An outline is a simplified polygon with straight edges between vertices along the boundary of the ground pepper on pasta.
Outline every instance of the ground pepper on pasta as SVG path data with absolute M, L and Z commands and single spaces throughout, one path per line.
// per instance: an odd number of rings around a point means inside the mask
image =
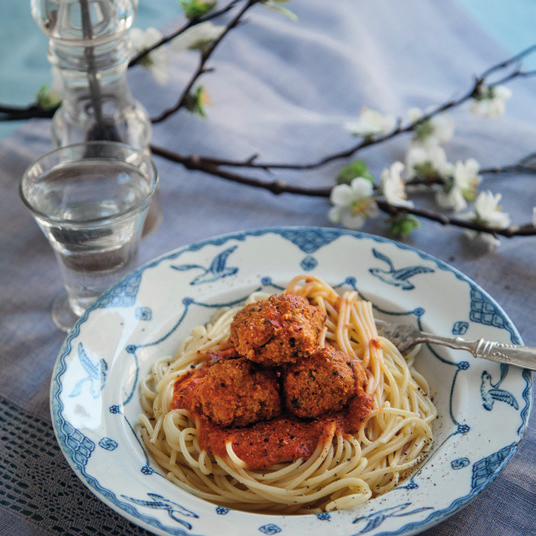
M 371 303 L 360 299 L 354 290 L 339 294 L 328 284 L 315 276 L 296 276 L 280 295 L 252 294 L 242 306 L 220 310 L 206 326 L 197 326 L 181 345 L 174 358 L 160 358 L 141 385 L 141 402 L 144 414 L 140 416 L 141 437 L 147 450 L 172 482 L 194 495 L 221 505 L 249 511 L 281 513 L 315 513 L 350 507 L 393 489 L 428 453 L 433 442 L 431 424 L 437 415 L 426 380 L 412 367 L 412 356 L 402 356 L 388 340 L 377 335 Z

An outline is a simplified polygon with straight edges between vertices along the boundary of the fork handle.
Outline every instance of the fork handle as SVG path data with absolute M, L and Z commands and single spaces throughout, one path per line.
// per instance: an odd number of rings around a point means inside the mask
M 480 338 L 476 343 L 475 349 L 472 353 L 477 357 L 534 370 L 536 370 L 536 348 L 532 347 L 509 344 L 488 341 Z
M 454 349 L 460 349 L 465 350 L 471 353 L 476 357 L 520 367 L 526 368 L 532 370 L 536 370 L 536 347 L 530 347 L 489 341 L 482 339 L 475 341 L 467 341 L 460 337 L 454 338 L 448 338 L 431 336 L 426 339 L 430 342 L 450 347 Z

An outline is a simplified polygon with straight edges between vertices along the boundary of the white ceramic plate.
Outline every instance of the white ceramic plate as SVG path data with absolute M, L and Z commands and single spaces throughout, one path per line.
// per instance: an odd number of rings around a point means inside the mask
M 336 287 L 354 287 L 375 305 L 376 312 L 387 318 L 402 317 L 435 333 L 461 335 L 471 340 L 480 337 L 503 342 L 521 343 L 519 334 L 499 305 L 471 280 L 444 263 L 415 249 L 381 238 L 342 230 L 306 227 L 265 229 L 221 236 L 178 249 L 142 267 L 104 294 L 83 316 L 66 339 L 56 363 L 51 386 L 51 409 L 56 435 L 62 451 L 78 476 L 99 498 L 129 520 L 157 534 L 218 536 L 270 534 L 319 536 L 328 533 L 342 535 L 413 534 L 435 525 L 467 504 L 494 480 L 514 453 L 527 425 L 532 401 L 531 374 L 520 369 L 473 358 L 469 354 L 438 347 L 422 349 L 416 366 L 428 379 L 440 415 L 434 427 L 435 448 L 420 471 L 391 492 L 350 510 L 318 515 L 280 516 L 245 513 L 211 504 L 186 493 L 167 481 L 142 447 L 135 429 L 140 411 L 138 392 L 140 379 L 147 374 L 153 361 L 163 355 L 173 355 L 181 339 L 197 324 L 206 322 L 216 308 L 244 298 L 256 288 L 278 293 L 292 277 L 301 273 L 318 275 Z

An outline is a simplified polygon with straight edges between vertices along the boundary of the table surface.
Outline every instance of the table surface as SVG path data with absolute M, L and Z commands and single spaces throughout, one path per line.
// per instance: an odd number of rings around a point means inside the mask
M 310 162 L 354 143 L 340 125 L 357 117 L 363 105 L 402 116 L 411 105 L 426 108 L 461 94 L 471 85 L 473 76 L 509 56 L 509 52 L 454 1 L 426 2 L 422 0 L 361 2 L 338 0 L 338 11 L 319 0 L 295 0 L 290 7 L 300 16 L 297 24 L 263 8 L 253 10 L 248 23 L 235 30 L 210 64 L 217 69 L 202 80 L 212 97 L 208 120 L 181 113 L 154 127 L 153 143 L 187 154 L 198 153 L 242 160 L 259 153 L 265 161 Z M 92 495 L 71 471 L 55 440 L 49 413 L 49 388 L 52 368 L 66 334 L 53 325 L 50 315 L 51 302 L 63 287 L 51 248 L 18 198 L 18 181 L 26 166 L 51 148 L 48 121 L 33 120 L 0 142 L 0 529 L 0 535 L 139 535 L 148 533 L 122 518 Z M 141 263 L 177 247 L 221 233 L 271 226 L 292 225 L 330 226 L 327 199 L 273 194 L 190 171 L 156 157 L 161 180 L 162 226 L 141 244 Z M 468 240 L 461 231 L 425 221 L 406 243 L 453 265 L 490 293 L 514 322 L 526 344 L 536 346 L 535 308 L 536 237 L 504 239 L 496 250 L 487 251 Z M 524 535 L 536 532 L 536 417 L 533 411 L 524 440 L 508 465 L 490 486 L 462 510 L 423 534 L 433 535 Z M 455 111 L 456 135 L 447 147 L 450 161 L 474 157 L 485 167 L 510 164 L 533 152 L 536 135 L 536 80 L 528 79 L 511 84 L 514 93 L 505 116 L 494 121 L 473 118 L 464 110 Z M 154 114 L 173 103 L 195 65 L 195 56 L 187 54 L 173 59 L 171 81 L 165 86 L 157 86 L 141 68 L 128 73 L 133 94 Z M 502 192 L 505 209 L 520 223 L 529 220 L 536 202 L 536 189 L 530 176 L 486 177 L 486 188 Z M 376 175 L 393 160 L 402 158 L 408 139 L 399 138 L 361 154 Z M 343 162 L 306 173 L 281 172 L 277 177 L 289 182 L 328 186 Z M 362 230 L 388 237 L 387 225 L 379 219 Z

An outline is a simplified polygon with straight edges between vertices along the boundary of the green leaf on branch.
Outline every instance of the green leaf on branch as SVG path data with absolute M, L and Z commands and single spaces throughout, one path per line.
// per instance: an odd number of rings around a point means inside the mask
M 409 236 L 415 229 L 420 228 L 421 225 L 419 221 L 414 215 L 410 214 L 403 213 L 392 217 L 389 220 L 391 234 L 395 237 L 405 238 Z
M 208 117 L 205 111 L 205 106 L 210 104 L 210 99 L 208 94 L 202 85 L 197 87 L 194 91 L 189 93 L 186 97 L 184 105 L 187 111 L 193 114 L 199 115 L 200 117 L 204 118 Z
M 356 160 L 345 166 L 341 169 L 337 177 L 336 182 L 338 184 L 350 184 L 353 179 L 360 177 L 364 178 L 368 180 L 373 184 L 375 183 L 374 177 L 368 170 L 366 162 L 362 160 Z
M 261 4 L 270 9 L 277 12 L 295 22 L 299 20 L 296 14 L 290 10 L 279 4 L 287 3 L 291 0 L 262 0 Z
M 36 95 L 36 100 L 39 107 L 44 110 L 50 110 L 56 108 L 61 102 L 61 96 L 53 90 L 51 90 L 49 84 L 43 84 L 39 89 Z
M 188 19 L 192 19 L 202 17 L 206 15 L 215 8 L 217 4 L 217 0 L 179 0 L 179 4 L 183 11 L 185 15 Z

